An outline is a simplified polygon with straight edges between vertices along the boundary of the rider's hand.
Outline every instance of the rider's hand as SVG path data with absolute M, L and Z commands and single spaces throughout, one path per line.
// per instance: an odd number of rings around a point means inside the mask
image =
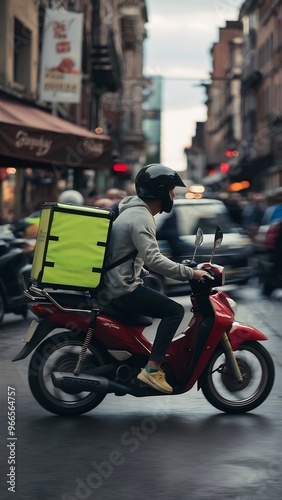
M 205 282 L 206 280 L 206 278 L 213 280 L 214 280 L 214 277 L 213 277 L 207 272 L 203 270 L 194 270 L 193 273 L 193 279 L 194 279 L 200 282 Z

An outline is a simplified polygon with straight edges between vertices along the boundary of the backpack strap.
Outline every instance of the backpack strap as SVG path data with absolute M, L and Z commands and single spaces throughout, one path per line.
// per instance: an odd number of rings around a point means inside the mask
M 136 248 L 135 250 L 126 256 L 120 259 L 108 266 L 107 266 L 105 270 L 106 272 L 122 264 L 128 260 L 133 259 L 137 256 L 138 252 L 138 251 Z

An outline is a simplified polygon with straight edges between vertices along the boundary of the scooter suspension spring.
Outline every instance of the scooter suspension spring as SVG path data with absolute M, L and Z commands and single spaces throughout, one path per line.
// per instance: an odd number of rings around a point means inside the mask
M 77 376 L 80 374 L 82 364 L 85 358 L 87 350 L 90 344 L 92 336 L 94 332 L 94 330 L 93 328 L 89 328 L 88 330 L 79 355 L 78 361 L 74 371 L 74 375 Z

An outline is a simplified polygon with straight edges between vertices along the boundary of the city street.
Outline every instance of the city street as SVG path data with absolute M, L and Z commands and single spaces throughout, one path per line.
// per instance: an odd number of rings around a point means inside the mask
M 0 500 L 247 500 L 282 500 L 282 1 L 211 1 L 127 0 L 0 0 L 0 493 Z M 130 317 L 141 305 L 143 312 L 164 319 L 152 350 L 159 319 L 144 330 L 141 319 Z M 185 308 L 185 316 L 176 333 L 184 309 L 140 285 L 141 276 L 154 289 L 169 294 Z M 28 343 L 23 352 L 37 348 L 23 360 L 11 362 L 24 349 L 23 337 Z M 209 290 L 221 284 L 230 297 Z
M 22 500 L 54 499 L 63 500 L 85 499 L 122 500 L 188 500 L 280 500 L 282 488 L 282 430 L 281 426 L 282 326 L 282 292 L 271 298 L 263 298 L 258 283 L 255 281 L 246 286 L 228 291 L 238 304 L 237 320 L 253 325 L 270 338 L 264 345 L 272 355 L 276 369 L 276 379 L 270 396 L 259 408 L 247 414 L 235 416 L 222 413 L 211 406 L 195 388 L 185 395 L 142 398 L 108 396 L 97 409 L 77 418 L 58 417 L 47 412 L 32 398 L 27 382 L 27 368 L 29 359 L 15 363 L 10 361 L 22 347 L 21 340 L 27 329 L 32 315 L 24 321 L 20 316 L 7 315 L 1 327 L 1 445 L 1 499 L 6 500 L 11 498 Z M 8 440 L 8 387 L 15 389 L 16 440 Z M 9 460 L 15 460 L 15 494 L 9 489 L 10 469 Z M 174 298 L 185 305 L 186 313 L 182 326 L 188 321 L 190 304 L 189 297 Z M 154 331 L 151 326 L 146 333 L 151 339 Z

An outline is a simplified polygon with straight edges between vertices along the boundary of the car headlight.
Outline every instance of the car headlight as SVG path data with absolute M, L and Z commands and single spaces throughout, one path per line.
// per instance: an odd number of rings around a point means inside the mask
M 235 316 L 237 312 L 237 304 L 232 298 L 228 297 L 227 296 L 227 300 L 229 304 L 229 305 L 231 308 L 234 314 Z

